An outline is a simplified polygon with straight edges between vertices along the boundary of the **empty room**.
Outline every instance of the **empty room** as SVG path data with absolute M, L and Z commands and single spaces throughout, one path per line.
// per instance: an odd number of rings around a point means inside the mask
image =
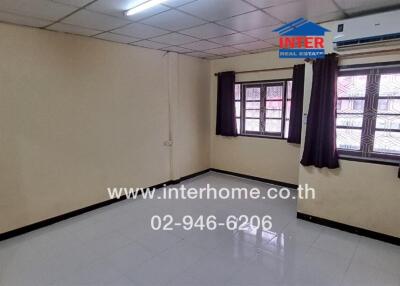
M 400 0 L 0 0 L 0 286 L 368 286 L 400 286 Z

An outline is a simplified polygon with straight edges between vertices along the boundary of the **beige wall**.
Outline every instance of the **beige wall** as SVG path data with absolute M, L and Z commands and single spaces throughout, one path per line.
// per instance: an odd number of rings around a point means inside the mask
M 176 150 L 178 151 L 179 172 L 181 177 L 201 171 L 210 168 L 210 145 L 209 136 L 210 132 L 209 93 L 209 75 L 210 67 L 208 61 L 199 61 L 198 59 L 190 57 L 179 57 L 178 62 L 178 68 L 179 78 L 178 85 L 179 89 L 178 96 L 178 132 L 179 136 Z
M 237 71 L 255 70 L 282 67 L 290 67 L 303 61 L 283 60 L 278 59 L 277 51 L 248 55 L 212 61 L 211 67 L 211 83 L 210 88 L 211 100 L 210 104 L 211 116 L 210 128 L 211 132 L 211 166 L 215 168 L 289 183 L 298 184 L 299 145 L 294 144 L 289 144 L 284 140 L 244 137 L 230 138 L 215 135 L 216 117 L 217 80 L 213 73 L 230 70 Z M 275 71 L 241 74 L 237 74 L 237 81 L 271 80 L 276 79 L 291 78 L 292 74 L 292 70 Z
M 308 214 L 390 235 L 400 237 L 400 213 L 398 203 L 400 199 L 400 181 L 397 177 L 398 167 L 340 160 L 340 169 L 335 170 L 321 169 L 300 166 L 299 184 L 307 184 L 316 189 L 316 200 L 298 200 L 298 211 Z M 400 61 L 400 55 L 380 53 L 380 55 L 341 60 L 341 65 L 395 61 Z M 304 113 L 308 113 L 309 100 L 311 93 L 312 71 L 311 65 L 307 63 L 305 82 L 305 94 Z M 325 26 L 334 29 L 333 23 Z M 303 139 L 305 130 L 303 127 Z
M 199 152 L 207 153 L 208 145 L 203 143 L 202 134 L 209 135 L 208 110 L 208 63 L 197 59 L 119 44 L 65 34 L 1 24 L 0 29 L 0 53 L 2 57 L 0 64 L 0 183 L 0 233 L 109 199 L 105 189 L 110 186 L 149 186 L 172 179 L 171 163 L 175 148 L 181 144 L 188 145 L 176 158 L 176 162 L 180 167 L 175 177 L 208 168 L 208 161 L 199 156 Z M 180 110 L 179 119 L 186 122 L 181 128 L 185 135 L 173 134 L 178 141 L 172 148 L 164 146 L 163 142 L 171 138 L 170 130 L 180 130 L 170 126 L 175 123 L 170 112 L 171 105 L 173 110 Z M 174 78 L 181 83 L 178 89 L 172 87 Z M 179 72 L 174 76 L 169 75 L 172 69 L 178 71 L 179 62 Z M 186 161 L 189 156 L 191 160 L 190 164 Z

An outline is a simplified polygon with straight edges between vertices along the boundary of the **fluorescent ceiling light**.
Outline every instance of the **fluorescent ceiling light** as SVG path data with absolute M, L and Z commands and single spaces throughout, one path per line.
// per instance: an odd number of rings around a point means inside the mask
M 130 16 L 131 16 L 138 13 L 153 7 L 161 3 L 167 1 L 165 0 L 149 0 L 132 8 L 125 12 L 125 15 Z

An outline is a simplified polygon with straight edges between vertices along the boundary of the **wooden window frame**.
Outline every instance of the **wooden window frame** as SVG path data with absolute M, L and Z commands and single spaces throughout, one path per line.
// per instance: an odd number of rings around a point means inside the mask
M 240 130 L 238 130 L 238 135 L 242 136 L 286 140 L 285 135 L 286 107 L 288 101 L 287 94 L 287 88 L 288 82 L 293 80 L 290 78 L 285 79 L 280 79 L 267 81 L 245 82 L 238 82 L 235 84 L 240 84 L 240 118 L 236 115 L 236 119 L 240 119 Z M 266 118 L 266 102 L 267 104 L 266 91 L 268 86 L 282 86 L 282 100 L 271 100 L 274 101 L 282 101 L 282 110 L 280 118 L 271 118 L 274 119 L 281 120 L 281 128 L 280 132 L 265 132 L 265 121 L 270 118 Z M 260 102 L 260 117 L 255 119 L 259 119 L 260 123 L 260 131 L 245 131 L 245 124 L 246 102 L 245 93 L 245 88 L 260 87 L 260 100 L 255 100 L 255 102 Z M 235 102 L 239 102 L 236 99 Z

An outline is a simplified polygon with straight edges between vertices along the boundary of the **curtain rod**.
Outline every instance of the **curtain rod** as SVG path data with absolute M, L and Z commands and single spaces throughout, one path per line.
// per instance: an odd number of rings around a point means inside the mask
M 253 73 L 260 72 L 274 71 L 281 70 L 291 70 L 294 68 L 292 67 L 284 67 L 280 68 L 275 68 L 267 69 L 251 70 L 235 72 L 237 74 Z M 219 73 L 216 73 L 213 75 L 218 76 Z

